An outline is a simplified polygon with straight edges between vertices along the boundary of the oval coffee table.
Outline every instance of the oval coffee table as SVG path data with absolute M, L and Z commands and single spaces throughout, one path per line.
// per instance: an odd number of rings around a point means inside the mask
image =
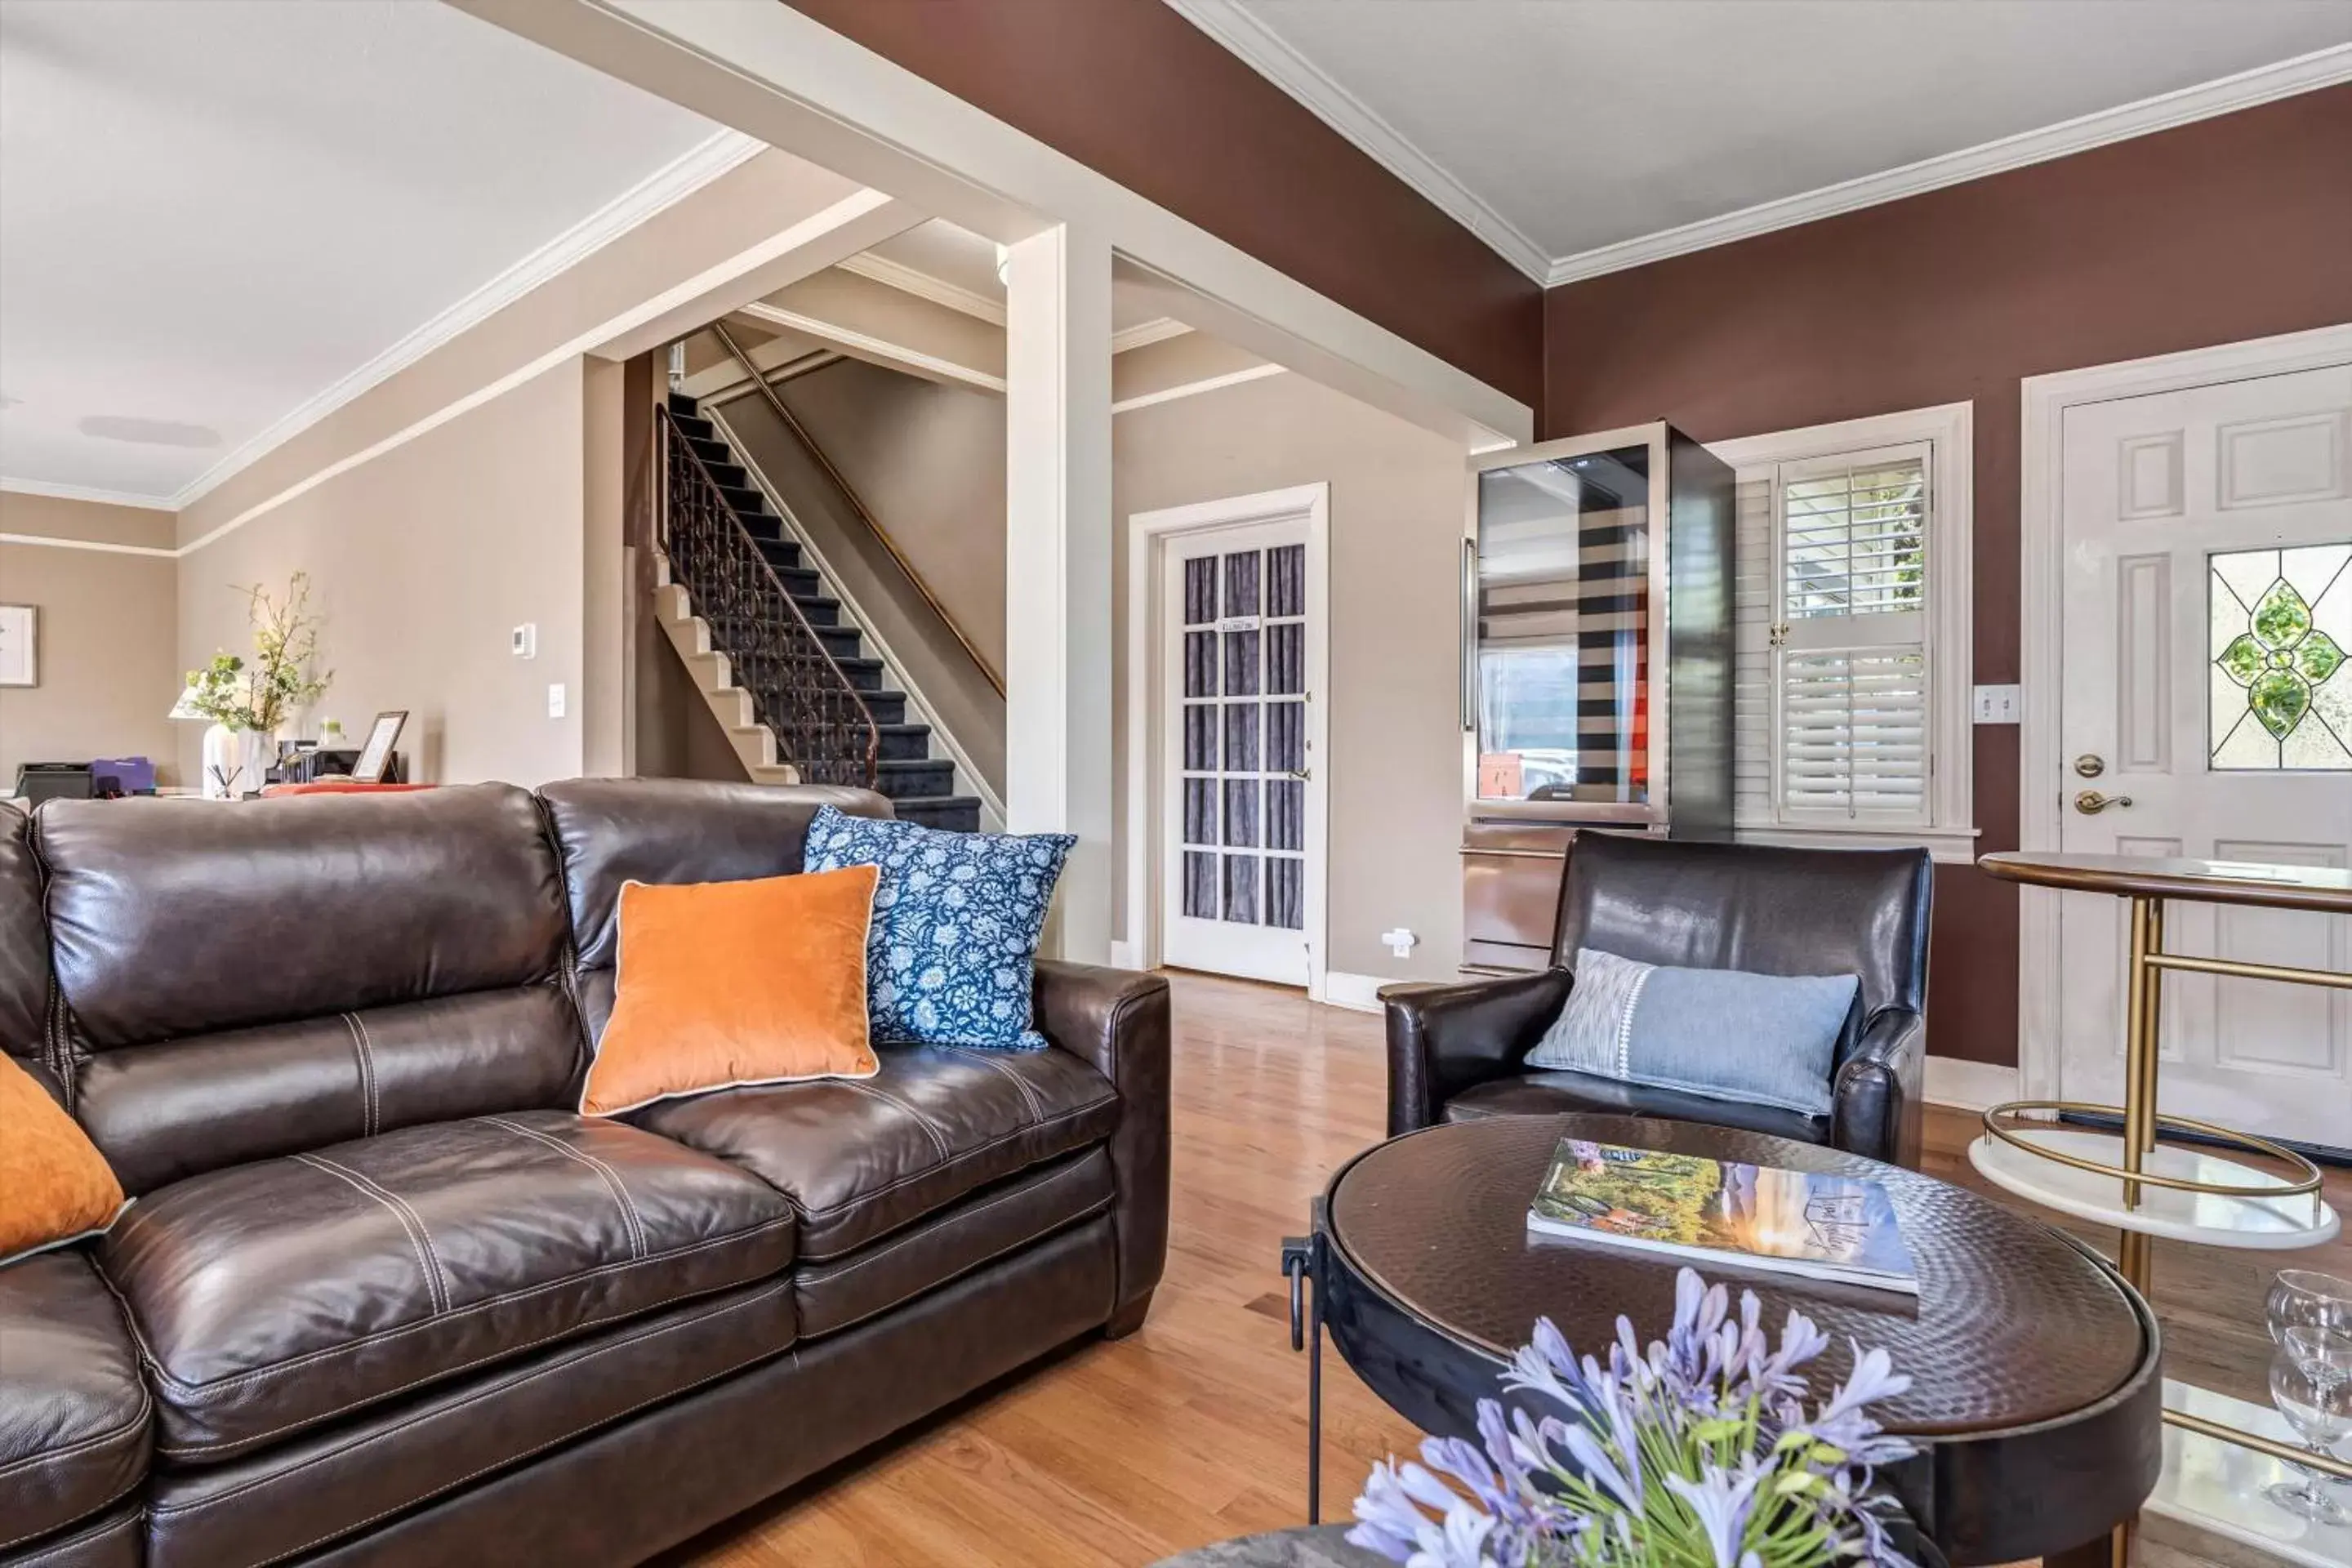
M 1304 1249 L 1319 1317 L 1351 1367 L 1388 1404 L 1427 1432 L 1475 1438 L 1475 1402 L 1502 1395 L 1496 1373 L 1547 1314 L 1580 1353 L 1605 1354 L 1622 1312 L 1646 1344 L 1672 1322 L 1677 1260 L 1591 1244 L 1528 1237 L 1525 1214 L 1561 1137 L 1878 1180 L 1885 1184 L 1919 1276 L 1918 1298 L 1727 1267 L 1702 1268 L 1708 1279 L 1757 1292 L 1770 1332 L 1794 1305 L 1832 1337 L 1811 1373 L 1817 1392 L 1852 1370 L 1851 1341 L 1886 1348 L 1913 1387 L 1881 1408 L 1890 1429 L 1920 1442 L 1926 1452 L 1885 1476 L 1924 1533 L 1954 1565 L 1996 1563 L 2039 1556 L 2105 1563 L 2111 1531 L 2131 1520 L 2158 1480 L 2161 1464 L 2159 1333 L 2147 1306 L 2101 1257 L 2062 1234 L 1942 1181 L 1830 1149 L 1708 1126 L 1644 1119 L 1579 1115 L 1500 1118 L 1426 1129 L 1373 1147 L 1339 1170 L 1317 1205 L 1316 1234 Z

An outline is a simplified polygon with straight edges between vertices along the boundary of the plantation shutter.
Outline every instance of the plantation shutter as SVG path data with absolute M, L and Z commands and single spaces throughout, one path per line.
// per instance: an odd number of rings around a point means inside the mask
M 1931 826 L 1927 568 L 1931 447 L 1923 443 L 1780 465 L 1774 479 L 1769 593 L 1776 615 L 1766 629 L 1771 674 L 1774 818 L 1784 826 Z
M 1742 825 L 1767 826 L 1778 823 L 1774 688 L 1779 665 L 1772 636 L 1778 610 L 1778 566 L 1775 506 L 1778 491 L 1774 472 L 1767 468 L 1751 473 L 1744 470 L 1737 487 L 1734 590 L 1734 821 Z

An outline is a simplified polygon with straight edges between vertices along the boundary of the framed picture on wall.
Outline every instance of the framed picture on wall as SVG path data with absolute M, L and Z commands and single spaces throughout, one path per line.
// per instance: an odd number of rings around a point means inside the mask
M 408 716 L 407 710 L 386 710 L 376 716 L 351 776 L 354 782 L 382 783 L 390 765 L 395 743 Z
M 32 687 L 37 685 L 37 611 L 36 606 L 18 605 L 0 605 L 0 687 Z

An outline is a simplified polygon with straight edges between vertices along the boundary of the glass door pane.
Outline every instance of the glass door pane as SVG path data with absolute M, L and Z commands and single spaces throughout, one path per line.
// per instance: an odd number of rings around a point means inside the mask
M 1182 912 L 1186 917 L 1296 930 L 1304 928 L 1306 727 L 1304 545 L 1287 545 L 1201 555 L 1184 560 L 1182 814 Z
M 1650 447 L 1638 446 L 1485 470 L 1478 478 L 1476 671 L 1479 799 L 1645 805 L 1649 798 Z

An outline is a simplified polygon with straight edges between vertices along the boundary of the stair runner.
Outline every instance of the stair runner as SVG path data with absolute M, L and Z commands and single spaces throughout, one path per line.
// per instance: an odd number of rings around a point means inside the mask
M 687 437 L 720 487 L 728 503 L 872 713 L 878 733 L 877 790 L 892 801 L 898 817 L 948 830 L 977 831 L 982 804 L 976 797 L 954 795 L 954 763 L 934 755 L 930 725 L 907 721 L 905 693 L 885 688 L 886 665 L 866 655 L 864 629 L 847 615 L 838 600 L 824 595 L 818 572 L 803 564 L 800 544 L 785 537 L 783 525 L 712 423 L 700 416 L 695 400 L 672 393 L 668 403 L 679 431 Z

